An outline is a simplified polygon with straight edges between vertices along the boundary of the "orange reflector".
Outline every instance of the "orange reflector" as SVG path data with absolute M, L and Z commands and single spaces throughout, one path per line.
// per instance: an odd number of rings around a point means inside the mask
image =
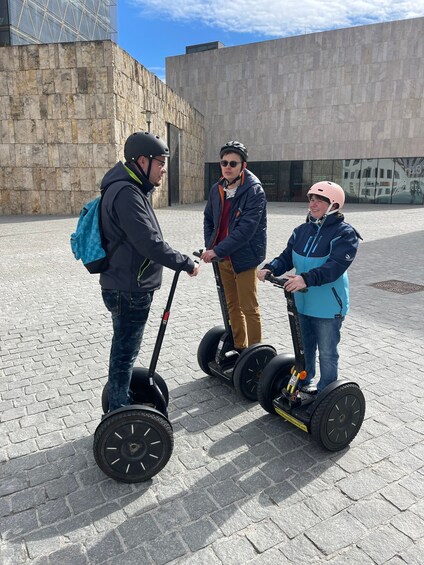
M 299 374 L 299 378 L 300 380 L 304 380 L 306 378 L 307 374 L 307 372 L 305 371 L 301 371 Z

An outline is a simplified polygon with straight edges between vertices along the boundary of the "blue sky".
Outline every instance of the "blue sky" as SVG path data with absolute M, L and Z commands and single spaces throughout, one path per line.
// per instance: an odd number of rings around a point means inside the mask
M 218 40 L 227 47 L 288 36 L 372 23 L 424 16 L 424 0 L 329 0 L 216 0 L 212 2 L 208 0 L 118 0 L 118 44 L 143 65 L 161 78 L 165 78 L 165 57 L 184 54 L 186 46 Z

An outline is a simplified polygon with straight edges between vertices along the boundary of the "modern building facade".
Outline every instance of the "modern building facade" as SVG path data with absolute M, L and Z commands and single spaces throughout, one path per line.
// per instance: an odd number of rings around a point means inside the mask
M 117 9 L 115 0 L 0 0 L 0 45 L 20 45 L 36 43 L 52 43 L 91 40 L 116 40 L 116 13 Z
M 345 189 L 348 201 L 374 203 L 408 203 L 423 204 L 424 185 L 424 18 L 407 20 L 342 29 L 227 48 L 211 43 L 207 49 L 192 45 L 185 55 L 166 58 L 166 83 L 205 116 L 206 155 L 205 164 L 205 194 L 219 176 L 217 151 L 222 144 L 231 139 L 240 139 L 249 149 L 249 168 L 261 178 L 269 200 L 288 201 L 304 200 L 308 188 L 314 182 L 325 179 L 340 183 Z

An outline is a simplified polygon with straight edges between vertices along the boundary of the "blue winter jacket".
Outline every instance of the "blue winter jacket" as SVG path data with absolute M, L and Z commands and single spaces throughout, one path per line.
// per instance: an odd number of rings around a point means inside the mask
M 223 258 L 229 256 L 234 270 L 237 274 L 258 266 L 265 259 L 266 251 L 266 232 L 267 222 L 265 194 L 259 179 L 246 168 L 242 174 L 241 183 L 232 199 L 229 218 L 228 236 L 216 245 L 216 243 L 225 197 L 225 192 L 221 184 L 222 180 L 212 186 L 204 213 L 204 239 L 206 248 L 214 250 L 218 257 Z
M 301 274 L 308 288 L 308 292 L 304 293 L 295 292 L 295 302 L 299 313 L 313 317 L 326 318 L 343 317 L 349 311 L 349 284 L 346 271 L 356 256 L 360 236 L 352 226 L 344 221 L 343 214 L 329 215 L 320 224 L 309 221 L 295 228 L 288 242 L 285 250 L 271 262 L 262 267 L 270 270 L 277 276 L 281 275 L 295 267 L 296 274 Z

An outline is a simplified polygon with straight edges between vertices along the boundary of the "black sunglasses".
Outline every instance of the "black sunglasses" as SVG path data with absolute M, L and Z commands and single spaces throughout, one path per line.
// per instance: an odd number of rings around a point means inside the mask
M 234 168 L 238 166 L 236 165 L 243 163 L 238 161 L 232 161 L 222 160 L 221 159 L 220 164 L 223 167 L 227 167 L 228 165 L 232 168 Z

